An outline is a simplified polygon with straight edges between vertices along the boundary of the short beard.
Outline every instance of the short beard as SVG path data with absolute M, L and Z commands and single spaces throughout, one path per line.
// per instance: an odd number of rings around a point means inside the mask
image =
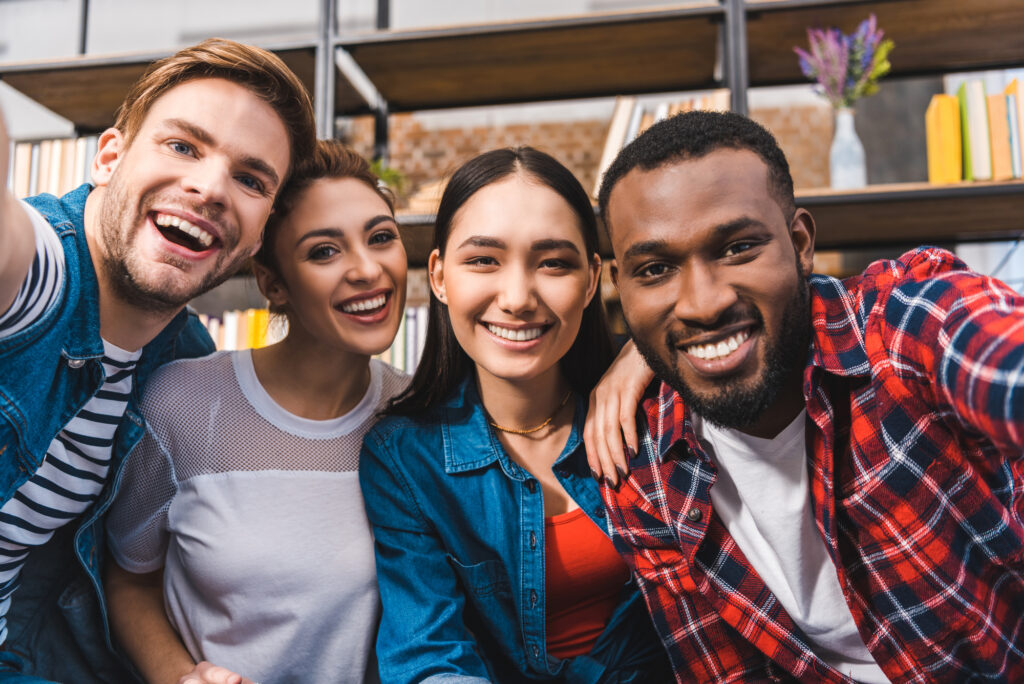
M 106 189 L 99 210 L 98 218 L 101 246 L 97 261 L 116 297 L 136 309 L 158 313 L 174 313 L 181 309 L 192 299 L 224 282 L 240 268 L 249 257 L 245 254 L 239 254 L 226 264 L 219 263 L 197 285 L 184 291 L 171 289 L 163 283 L 154 283 L 147 279 L 147 265 L 140 260 L 130 242 L 136 237 L 128 232 L 144 220 L 148 212 L 145 200 L 133 213 L 128 195 L 116 171 Z M 222 256 L 231 250 L 224 248 Z
M 655 348 L 636 337 L 632 337 L 638 349 L 655 374 L 670 385 L 682 398 L 684 405 L 707 421 L 721 427 L 741 430 L 754 425 L 779 396 L 780 392 L 798 371 L 805 367 L 809 350 L 811 328 L 810 321 L 809 286 L 806 279 L 798 273 L 798 288 L 784 310 L 779 333 L 767 346 L 761 375 L 751 383 L 739 383 L 726 378 L 711 395 L 699 395 L 686 385 L 678 369 L 669 366 L 657 353 Z M 670 332 L 664 342 L 668 350 L 677 349 L 676 342 Z M 760 312 L 755 309 L 754 314 L 763 331 L 764 325 Z

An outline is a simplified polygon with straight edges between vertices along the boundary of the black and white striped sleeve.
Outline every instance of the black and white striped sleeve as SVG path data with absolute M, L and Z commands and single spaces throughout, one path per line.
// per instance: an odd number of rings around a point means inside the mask
M 26 277 L 14 301 L 7 311 L 0 314 L 0 338 L 7 337 L 27 328 L 40 319 L 50 307 L 54 305 L 60 293 L 63 282 L 65 265 L 63 248 L 56 233 L 41 214 L 28 204 L 23 202 L 22 206 L 30 218 L 35 234 L 36 254 Z

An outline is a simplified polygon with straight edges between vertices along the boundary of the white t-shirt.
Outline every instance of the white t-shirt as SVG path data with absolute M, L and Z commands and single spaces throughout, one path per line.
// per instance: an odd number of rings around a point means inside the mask
M 856 681 L 871 684 L 889 682 L 860 637 L 840 587 L 835 567 L 814 521 L 811 507 L 805 438 L 806 411 L 802 413 L 773 439 L 760 439 L 732 429 L 722 428 L 694 416 L 694 429 L 718 468 L 718 477 L 710 492 L 713 507 L 748 560 L 796 624 L 812 642 L 812 649 L 819 658 Z
M 371 361 L 371 381 L 365 396 L 352 411 L 334 420 L 316 421 L 297 417 L 277 405 L 258 382 L 248 350 L 173 362 L 161 368 L 148 384 L 142 407 L 150 430 L 129 459 L 120 493 L 106 521 L 110 548 L 119 565 L 132 572 L 151 572 L 163 566 L 165 605 L 171 624 L 177 629 L 192 657 L 221 665 L 263 684 L 291 682 L 360 682 L 377 680 L 373 650 L 379 614 L 373 543 L 356 472 L 362 439 L 386 401 L 405 388 L 408 378 L 384 363 Z

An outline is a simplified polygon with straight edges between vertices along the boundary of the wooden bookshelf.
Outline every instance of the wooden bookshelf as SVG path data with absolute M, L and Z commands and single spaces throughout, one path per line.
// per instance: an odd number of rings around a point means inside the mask
M 874 12 L 887 37 L 894 40 L 896 46 L 891 58 L 892 70 L 889 78 L 944 74 L 953 71 L 977 70 L 1020 65 L 1024 59 L 1024 3 L 1019 0 L 876 0 L 861 2 L 831 2 L 824 0 L 747 0 L 747 38 L 751 87 L 805 82 L 792 48 L 807 45 L 806 28 L 837 26 L 845 32 L 852 32 L 860 22 Z
M 716 1 L 706 0 L 672 9 L 596 14 L 540 21 L 465 26 L 413 31 L 395 31 L 338 40 L 338 46 L 349 52 L 384 97 L 391 112 L 638 93 L 708 88 L 716 86 L 715 66 L 723 7 Z
M 836 249 L 888 245 L 947 244 L 960 241 L 981 241 L 1024 237 L 1024 181 L 962 183 L 953 185 L 931 185 L 927 183 L 915 183 L 871 186 L 862 190 L 841 192 L 825 189 L 797 193 L 797 205 L 809 209 L 817 225 L 816 246 L 821 249 Z
M 168 56 L 170 52 L 160 53 L 136 53 L 102 56 L 90 56 L 0 64 L 0 79 L 38 103 L 71 121 L 79 133 L 91 133 L 101 131 L 113 123 L 116 111 L 131 86 L 145 71 L 153 61 Z M 289 44 L 274 46 L 265 46 L 279 56 L 302 81 L 310 93 L 314 93 L 315 46 L 308 44 Z

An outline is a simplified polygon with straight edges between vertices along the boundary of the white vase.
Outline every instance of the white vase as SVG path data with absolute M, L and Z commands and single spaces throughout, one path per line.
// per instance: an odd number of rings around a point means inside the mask
M 830 182 L 832 188 L 841 189 L 861 188 L 866 186 L 866 166 L 864 149 L 854 127 L 853 109 L 843 107 L 835 111 L 835 129 L 829 157 Z

